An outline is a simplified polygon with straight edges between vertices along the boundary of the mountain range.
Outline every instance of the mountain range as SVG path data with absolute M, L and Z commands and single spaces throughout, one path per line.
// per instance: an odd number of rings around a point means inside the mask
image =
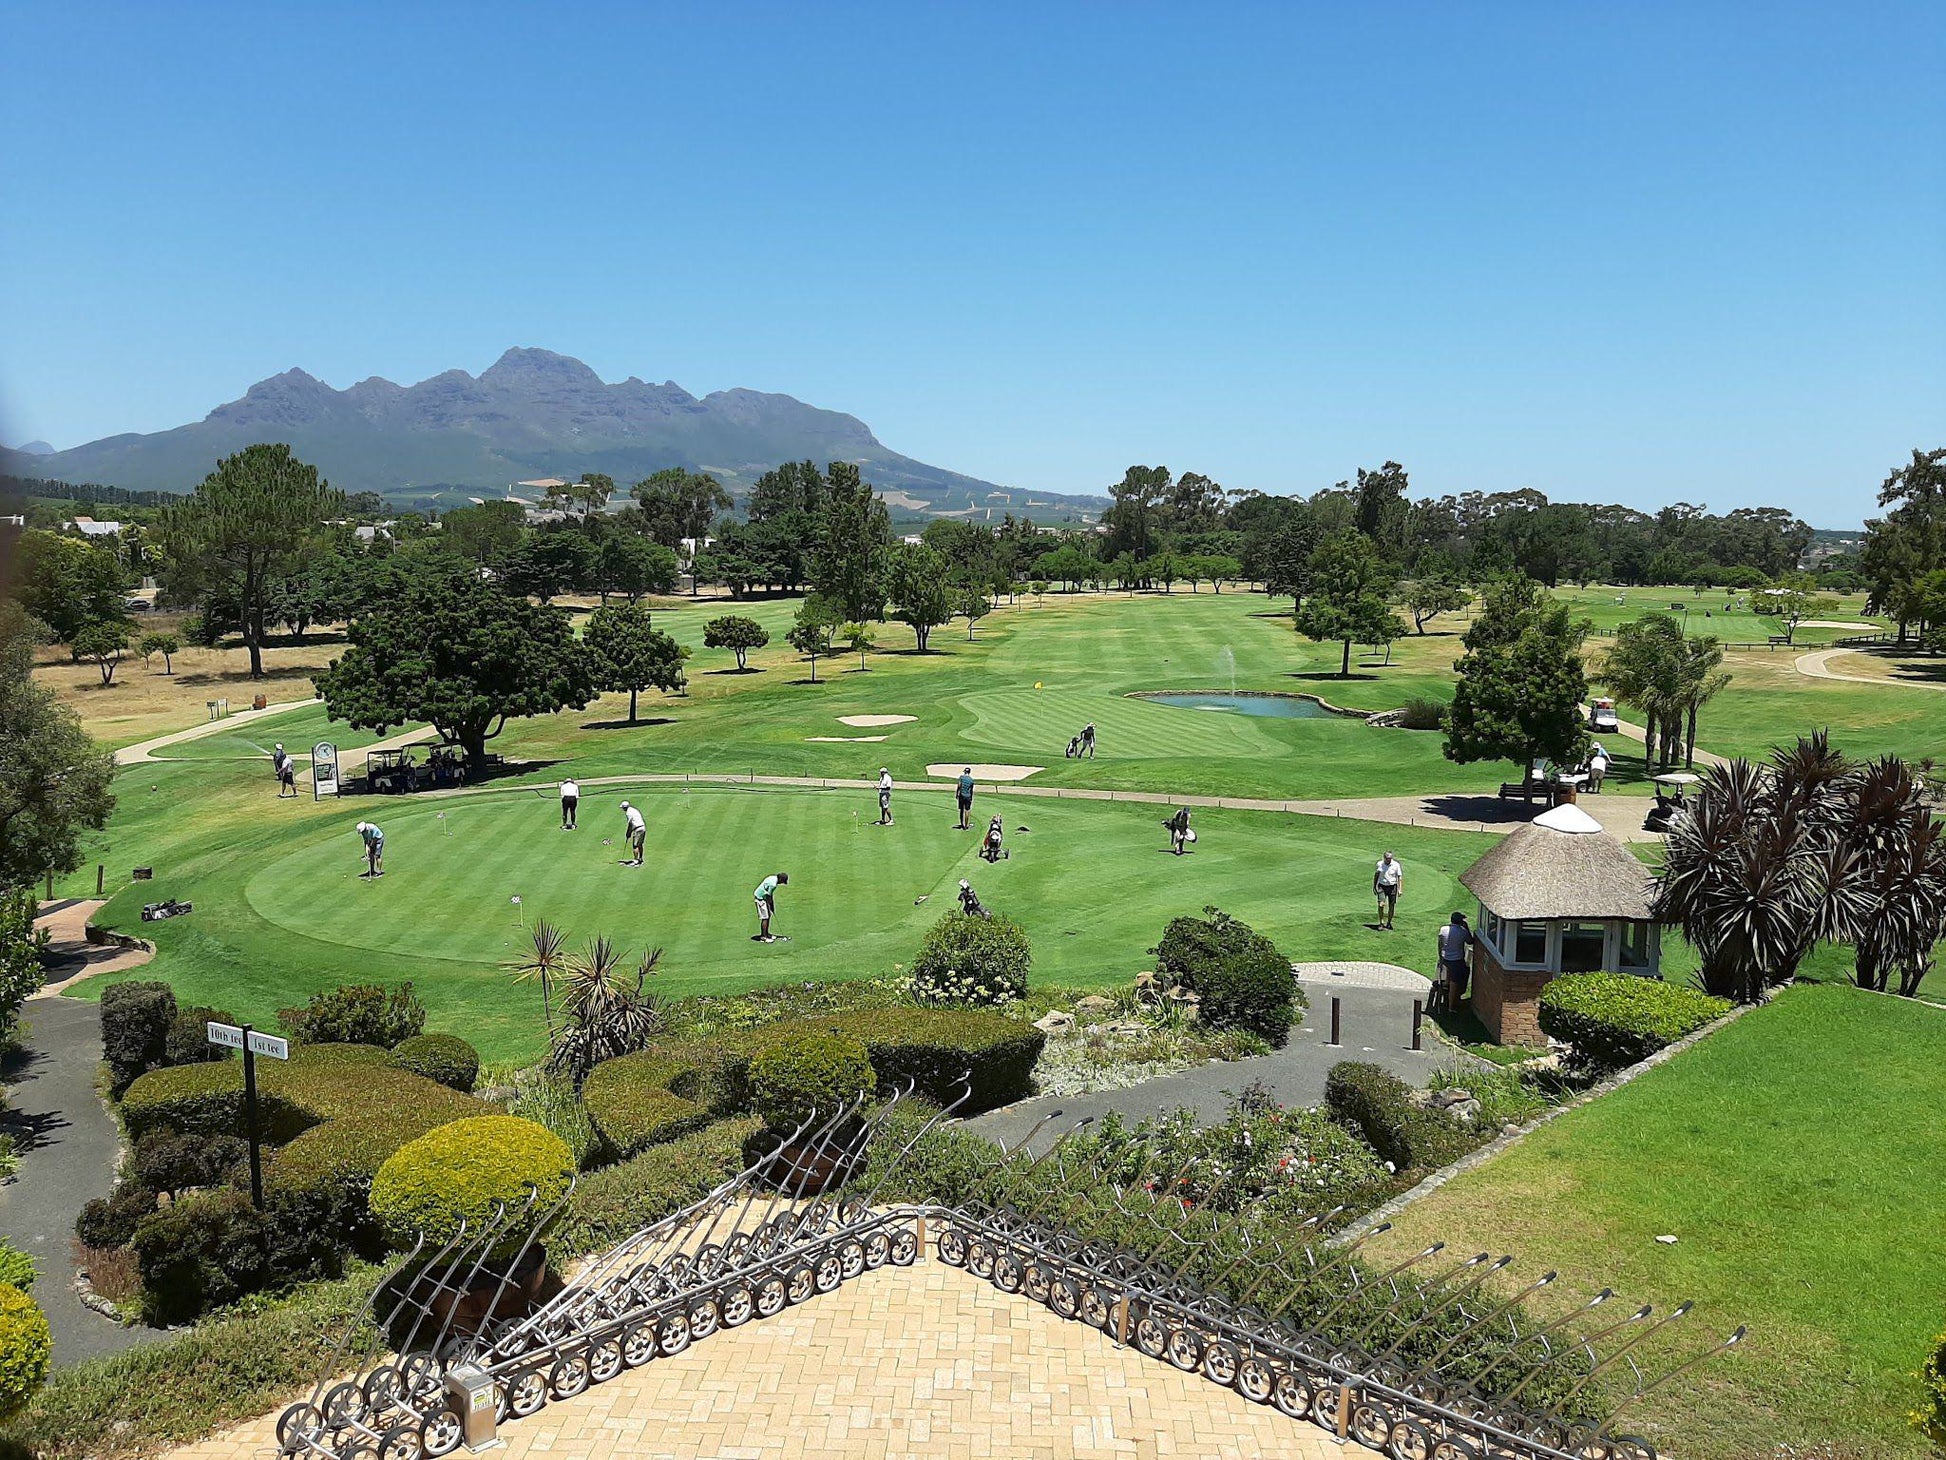
M 672 381 L 654 385 L 635 377 L 610 385 L 581 361 L 543 349 L 511 348 L 477 377 L 456 368 L 406 387 L 376 376 L 339 391 L 295 367 L 252 385 L 240 399 L 218 406 L 200 421 L 156 433 L 114 435 L 58 452 L 39 442 L 0 454 L 0 470 L 21 475 L 142 490 L 191 491 L 221 458 L 255 442 L 284 441 L 342 491 L 374 491 L 395 502 L 451 506 L 470 498 L 539 495 L 519 483 L 604 471 L 623 488 L 656 470 L 676 466 L 712 472 L 733 494 L 743 494 L 763 472 L 785 460 L 855 461 L 892 508 L 907 515 L 998 516 L 1008 511 L 1047 520 L 1098 512 L 1107 499 L 1010 489 L 912 459 L 886 447 L 855 416 L 811 406 L 787 395 L 732 388 L 697 398 Z

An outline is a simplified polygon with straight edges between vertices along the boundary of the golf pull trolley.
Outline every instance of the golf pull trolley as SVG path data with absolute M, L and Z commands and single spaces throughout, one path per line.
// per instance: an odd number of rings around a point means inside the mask
M 550 1299 L 528 1302 L 516 1277 L 574 1190 L 547 1204 L 532 1190 L 435 1239 L 426 1233 L 377 1285 L 303 1399 L 284 1410 L 275 1427 L 282 1460 L 422 1460 L 491 1438 L 493 1428 L 728 1330 L 818 1297 L 875 1268 L 915 1263 L 929 1237 L 939 1259 L 1159 1360 L 1398 1460 L 1656 1460 L 1648 1440 L 1614 1431 L 1629 1402 L 1743 1339 L 1743 1330 L 1653 1375 L 1639 1357 L 1690 1309 L 1687 1303 L 1659 1318 L 1646 1306 L 1608 1322 L 1609 1289 L 1546 1323 L 1530 1321 L 1525 1300 L 1556 1282 L 1552 1271 L 1509 1294 L 1493 1282 L 1514 1260 L 1484 1252 L 1454 1260 L 1438 1242 L 1386 1267 L 1365 1261 L 1363 1247 L 1385 1224 L 1343 1241 L 1324 1240 L 1337 1208 L 1266 1239 L 1216 1203 L 1238 1177 L 1234 1168 L 1205 1183 L 1195 1208 L 1182 1198 L 1194 1163 L 1170 1173 L 1146 1141 L 1118 1160 L 1112 1181 L 1074 1179 L 1099 1156 L 1071 1138 L 1092 1123 L 1079 1120 L 1035 1156 L 1030 1147 L 1059 1111 L 989 1159 L 971 1198 L 955 1206 L 879 1202 L 910 1152 L 970 1095 L 970 1075 L 957 1098 L 869 1171 L 866 1162 L 912 1085 L 869 1114 L 861 1098 L 824 1115 L 815 1111 L 743 1170 L 677 1213 L 640 1230 L 582 1266 Z M 1076 1223 L 1104 1195 L 1119 1217 L 1114 1242 L 1088 1237 Z M 1609 1393 L 1626 1377 L 1624 1400 L 1592 1423 L 1593 1388 Z M 1465 1343 L 1470 1378 L 1452 1378 L 1443 1365 Z M 1526 1397 L 1544 1391 L 1556 1397 L 1551 1409 Z

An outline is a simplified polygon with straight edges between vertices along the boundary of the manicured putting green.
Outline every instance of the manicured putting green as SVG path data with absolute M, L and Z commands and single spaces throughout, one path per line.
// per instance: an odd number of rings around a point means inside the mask
M 382 737 L 372 732 L 353 728 L 342 721 L 330 722 L 324 705 L 312 705 L 242 723 L 233 729 L 168 746 L 154 752 L 156 758 L 166 760 L 269 759 L 272 747 L 281 741 L 302 768 L 308 764 L 314 744 L 327 740 L 343 751 L 371 744 Z M 400 733 L 397 727 L 387 734 Z

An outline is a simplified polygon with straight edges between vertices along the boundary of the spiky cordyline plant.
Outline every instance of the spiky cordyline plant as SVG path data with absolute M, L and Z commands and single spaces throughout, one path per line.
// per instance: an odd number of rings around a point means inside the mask
M 1927 809 L 1921 781 L 1901 759 L 1890 755 L 1870 762 L 1856 779 L 1854 834 L 1863 854 L 1862 875 L 1869 885 L 1876 905 L 1857 935 L 1855 980 L 1859 986 L 1884 992 L 1893 969 L 1900 973 L 1899 994 L 1913 997 L 1931 965 L 1932 949 L 1946 925 L 1946 832 Z
M 657 972 L 662 949 L 649 949 L 628 972 L 625 957 L 611 939 L 597 935 L 577 954 L 568 957 L 556 977 L 561 990 L 562 1012 L 559 1023 L 550 1023 L 546 1069 L 579 1085 L 593 1068 L 605 1060 L 641 1050 L 663 1028 L 663 1014 L 657 999 L 646 989 L 647 980 Z

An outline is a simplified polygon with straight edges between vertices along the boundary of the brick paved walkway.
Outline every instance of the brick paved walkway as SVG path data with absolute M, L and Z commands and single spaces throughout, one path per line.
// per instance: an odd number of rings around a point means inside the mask
M 1067 1457 L 1222 1457 L 1274 1454 L 1285 1460 L 1335 1460 L 1351 1451 L 1320 1430 L 1139 1354 L 1019 1296 L 1009 1297 L 962 1272 L 929 1259 L 910 1269 L 880 1268 L 783 1314 L 713 1336 L 674 1358 L 663 1358 L 501 1429 L 507 1459 L 626 1456 L 638 1460 L 871 1460 L 908 1456 L 958 1460 L 994 1455 L 1016 1460 L 1063 1460 Z M 173 1454 L 173 1460 L 259 1460 L 274 1450 L 273 1415 Z

